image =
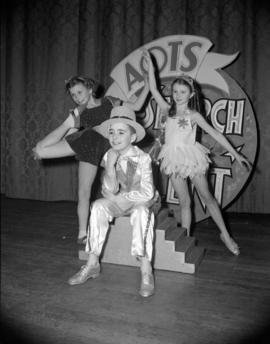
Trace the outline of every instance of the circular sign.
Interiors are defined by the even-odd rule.
[[[257,148],[257,129],[255,116],[250,101],[241,87],[225,72],[221,68],[231,63],[239,54],[229,56],[219,54],[209,53],[208,50],[212,44],[207,38],[195,36],[177,36],[164,37],[144,45],[154,56],[159,70],[159,81],[163,95],[169,102],[172,81],[183,72],[196,80],[201,88],[204,99],[204,114],[206,119],[213,127],[224,135],[237,151],[245,156],[250,162],[254,164]],[[240,195],[252,172],[239,165],[230,152],[225,149],[208,134],[201,132],[199,141],[211,151],[210,157],[213,162],[210,166],[208,175],[211,190],[222,208],[226,207]],[[115,82],[110,88],[108,93],[126,100],[138,96],[143,86],[142,70],[143,66],[140,48],[128,56],[116,66],[111,75]],[[140,119],[146,130],[152,136],[159,136],[161,115],[160,110],[152,97],[145,108],[145,112],[139,115]],[[162,190],[169,207],[173,209],[178,202],[177,197],[168,178],[164,176],[157,179],[161,185],[157,185],[158,189]],[[206,208],[195,188],[190,187],[194,201],[194,213],[196,223],[210,216]]]

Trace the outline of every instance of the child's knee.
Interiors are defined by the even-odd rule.
[[[102,199],[97,199],[99,200],[94,201],[91,206],[91,212],[98,210],[104,209],[104,203]]]
[[[201,197],[202,201],[207,205],[205,206],[210,206],[216,204],[216,201],[212,194],[210,193],[211,192],[207,193],[203,195],[201,195]]]
[[[143,205],[139,205],[135,207],[134,208],[131,215],[131,222],[132,224],[135,219],[141,219],[148,218],[150,212],[149,208]]]
[[[183,198],[179,199],[180,206],[184,208],[190,208],[191,206],[191,201],[190,197],[185,197],[187,198]]]
[[[149,209],[145,206],[143,205],[139,205],[135,207],[135,210],[137,210],[137,212],[142,213],[149,213]]]

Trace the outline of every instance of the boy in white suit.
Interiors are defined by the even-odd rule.
[[[99,128],[99,132],[110,140],[111,149],[105,155],[103,159],[103,163],[105,170],[102,182],[102,193],[104,197],[94,202],[92,206],[86,246],[86,251],[90,253],[87,263],[83,266],[79,272],[69,279],[68,284],[73,285],[83,283],[90,278],[97,278],[100,272],[100,266],[99,259],[107,233],[109,227],[109,223],[113,218],[125,215],[130,213],[130,222],[133,228],[131,251],[131,255],[135,256],[141,263],[141,277],[140,296],[147,297],[153,295],[154,291],[154,279],[151,265],[153,246],[153,236],[154,216],[153,212],[149,209],[157,199],[158,195],[154,188],[150,156],[132,143],[141,141],[145,135],[145,130],[140,124],[136,122],[136,116],[134,112],[125,106],[117,106],[112,109],[110,119],[102,123]]]

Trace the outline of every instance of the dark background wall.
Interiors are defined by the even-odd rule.
[[[270,213],[270,87],[270,9],[266,2],[253,0],[82,0],[52,0],[14,1],[10,0],[2,3],[1,14],[1,192],[9,197],[45,200],[75,200],[77,187],[77,165],[74,159],[61,159],[40,163],[32,159],[31,150],[35,143],[64,120],[72,103],[64,91],[64,80],[75,74],[89,75],[98,80],[107,88],[111,83],[109,75],[114,66],[128,54],[142,45],[160,37],[174,34],[204,36],[214,43],[212,51],[223,54],[232,54],[239,51],[241,56],[225,71],[235,79],[250,97],[258,123],[259,142],[258,157],[255,172],[241,196],[229,209],[229,211],[258,213]]]

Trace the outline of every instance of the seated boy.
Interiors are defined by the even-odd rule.
[[[89,279],[98,277],[100,270],[99,258],[105,241],[110,222],[113,218],[125,215],[130,214],[130,222],[133,228],[131,251],[131,255],[135,256],[141,263],[141,280],[140,295],[144,297],[151,296],[154,292],[154,280],[151,263],[153,247],[153,237],[154,215],[149,209],[157,199],[157,193],[154,189],[150,156],[132,143],[141,141],[145,135],[145,130],[140,124],[136,122],[136,117],[134,112],[125,106],[117,106],[112,109],[110,119],[102,123],[99,127],[99,132],[103,135],[108,138],[111,148],[105,155],[103,159],[105,170],[102,182],[102,193],[104,197],[94,202],[92,206],[86,246],[86,251],[90,253],[86,265],[82,266],[81,270],[69,279],[68,284],[74,285],[83,283]]]

